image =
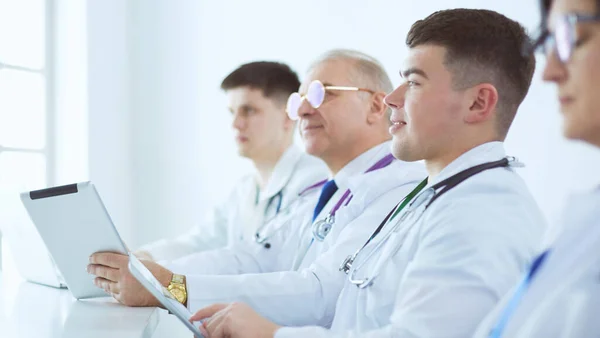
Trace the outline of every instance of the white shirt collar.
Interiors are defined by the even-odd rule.
[[[442,181],[464,170],[477,165],[485,163],[499,160],[507,156],[504,147],[504,142],[494,141],[492,142],[485,143],[475,147],[464,153],[444,168],[428,185],[432,185]]]
[[[334,178],[338,187],[347,187],[349,183],[349,179],[354,175],[364,173],[368,168],[372,166],[378,161],[391,152],[391,141],[386,141],[369,149],[352,160],[337,173]]]
[[[274,196],[284,188],[290,180],[298,163],[302,156],[303,152],[296,146],[292,144],[283,154],[278,161],[265,188],[259,191],[259,202],[266,200]]]

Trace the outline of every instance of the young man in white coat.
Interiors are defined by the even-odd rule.
[[[540,254],[519,282],[479,327],[476,337],[547,338],[583,338],[600,336],[600,253],[600,187],[595,186],[589,192],[570,197],[563,216],[558,225],[562,232],[550,246]],[[600,149],[600,14],[600,0],[556,0],[542,2],[542,34],[537,45],[545,47],[546,63],[543,76],[546,81],[555,83],[558,88],[560,108],[564,118],[563,133],[568,139],[581,141]]]
[[[502,142],[529,87],[535,64],[534,57],[521,56],[521,46],[528,38],[522,26],[498,13],[482,10],[458,9],[437,12],[413,25],[407,37],[408,57],[401,72],[404,82],[384,99],[392,109],[393,154],[400,159],[410,161],[424,160],[430,177],[403,200],[397,200],[397,207],[386,211],[373,220],[382,226],[359,246],[346,253],[348,258],[328,268],[347,278],[335,306],[335,315],[330,329],[314,326],[280,328],[279,325],[291,325],[286,316],[260,308],[258,312],[267,315],[275,324],[258,315],[247,304],[214,305],[198,312],[192,320],[206,319],[202,326],[210,337],[444,337],[469,338],[483,317],[518,278],[538,248],[545,226],[540,212],[524,183],[512,167],[517,161],[506,156]],[[290,313],[297,323],[305,323],[316,315],[313,309],[326,308],[330,298],[324,295],[318,300],[288,296],[287,303],[304,302],[306,311]]]
[[[286,101],[290,94],[296,91],[300,84],[296,73],[283,63],[262,61],[244,64],[228,75],[221,83],[221,88],[227,95],[239,155],[252,161],[255,172],[240,179],[227,198],[214,208],[205,220],[190,231],[171,239],[163,239],[140,248],[137,253],[140,257],[157,260],[171,260],[197,252],[223,247],[245,238],[252,239],[260,226],[287,208],[300,192],[307,187],[327,177],[327,168],[323,162],[307,154],[292,143],[295,130],[295,122],[289,119],[285,111]]]
[[[288,113],[299,120],[300,131],[307,152],[321,158],[330,170],[330,180],[317,189],[322,192],[315,198],[295,208],[288,217],[295,225],[262,230],[258,241],[245,241],[225,249],[201,252],[175,261],[163,267],[151,262],[145,263],[163,285],[173,285],[175,279],[182,281],[176,285],[186,291],[186,297],[180,301],[194,311],[218,299],[225,301],[251,297],[258,300],[278,290],[279,294],[296,293],[303,287],[319,282],[308,267],[317,257],[324,256],[333,263],[344,257],[326,256],[331,247],[341,248],[338,252],[345,252],[357,246],[375,227],[372,216],[393,207],[395,201],[413,189],[426,174],[422,164],[396,161],[390,153],[389,111],[383,102],[384,95],[392,88],[391,82],[381,65],[374,58],[359,52],[344,50],[338,50],[327,53],[314,63],[300,92],[307,95],[292,94],[288,102]],[[92,256],[89,271],[97,276],[95,282],[124,304],[134,306],[157,305],[156,300],[133,279],[127,270],[127,257],[115,254],[101,253]],[[341,275],[329,280],[328,288],[340,291],[344,279]],[[319,297],[310,290],[306,297]]]

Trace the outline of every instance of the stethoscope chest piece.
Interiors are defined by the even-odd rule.
[[[346,274],[348,274],[351,268],[354,261],[354,255],[348,255],[344,260],[340,266],[339,269],[339,271],[343,272]]]
[[[327,217],[318,221],[313,224],[313,228],[312,230],[314,238],[319,241],[324,241],[324,240],[327,236],[331,230],[335,222],[335,216],[331,215],[328,215]]]

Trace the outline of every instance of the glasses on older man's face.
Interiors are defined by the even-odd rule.
[[[298,93],[292,93],[288,99],[286,111],[290,119],[295,120],[299,119],[299,110],[304,100],[305,100],[315,109],[319,108],[323,103],[325,99],[325,95],[327,91],[364,91],[373,94],[376,92],[365,88],[341,86],[326,86],[318,80],[314,80],[309,84],[308,89],[305,95],[301,95]]]
[[[562,63],[567,63],[570,59],[574,49],[578,47],[581,42],[580,38],[577,33],[577,24],[587,22],[600,22],[600,15],[594,15],[570,13],[559,17],[558,17],[555,24],[554,32],[547,31],[540,37],[536,43],[536,48],[542,48],[547,57],[556,52],[559,59]]]

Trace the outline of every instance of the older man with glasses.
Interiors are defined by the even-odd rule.
[[[216,301],[229,301],[242,300],[281,314],[294,324],[294,308],[312,312],[326,326],[333,315],[333,307],[339,291],[344,282],[344,275],[329,269],[330,264],[338,265],[348,251],[356,247],[370,235],[377,225],[372,218],[391,208],[426,176],[421,163],[408,163],[394,159],[390,152],[390,112],[382,100],[392,88],[391,82],[380,64],[370,56],[354,51],[338,50],[327,53],[313,64],[299,93],[291,94],[287,107],[289,117],[299,120],[300,131],[306,151],[324,161],[330,170],[330,179],[322,185],[320,195],[290,211],[287,218],[293,220],[281,230],[278,224],[273,224],[273,229],[265,229],[265,233],[271,233],[268,247],[250,240],[225,249],[198,253],[178,260],[164,267],[152,262],[145,263],[164,286],[168,286],[174,275],[180,276],[178,289],[187,295],[180,301],[193,311]],[[91,257],[90,269],[97,277],[97,283],[124,304],[134,306],[158,306],[158,302],[135,281],[127,270],[127,257],[114,254],[100,253]],[[285,304],[286,295],[303,293],[307,299],[317,299],[324,295],[314,291],[316,285],[326,288],[330,306],[326,308],[305,309],[303,303]],[[324,285],[319,282],[326,276],[331,276]]]

